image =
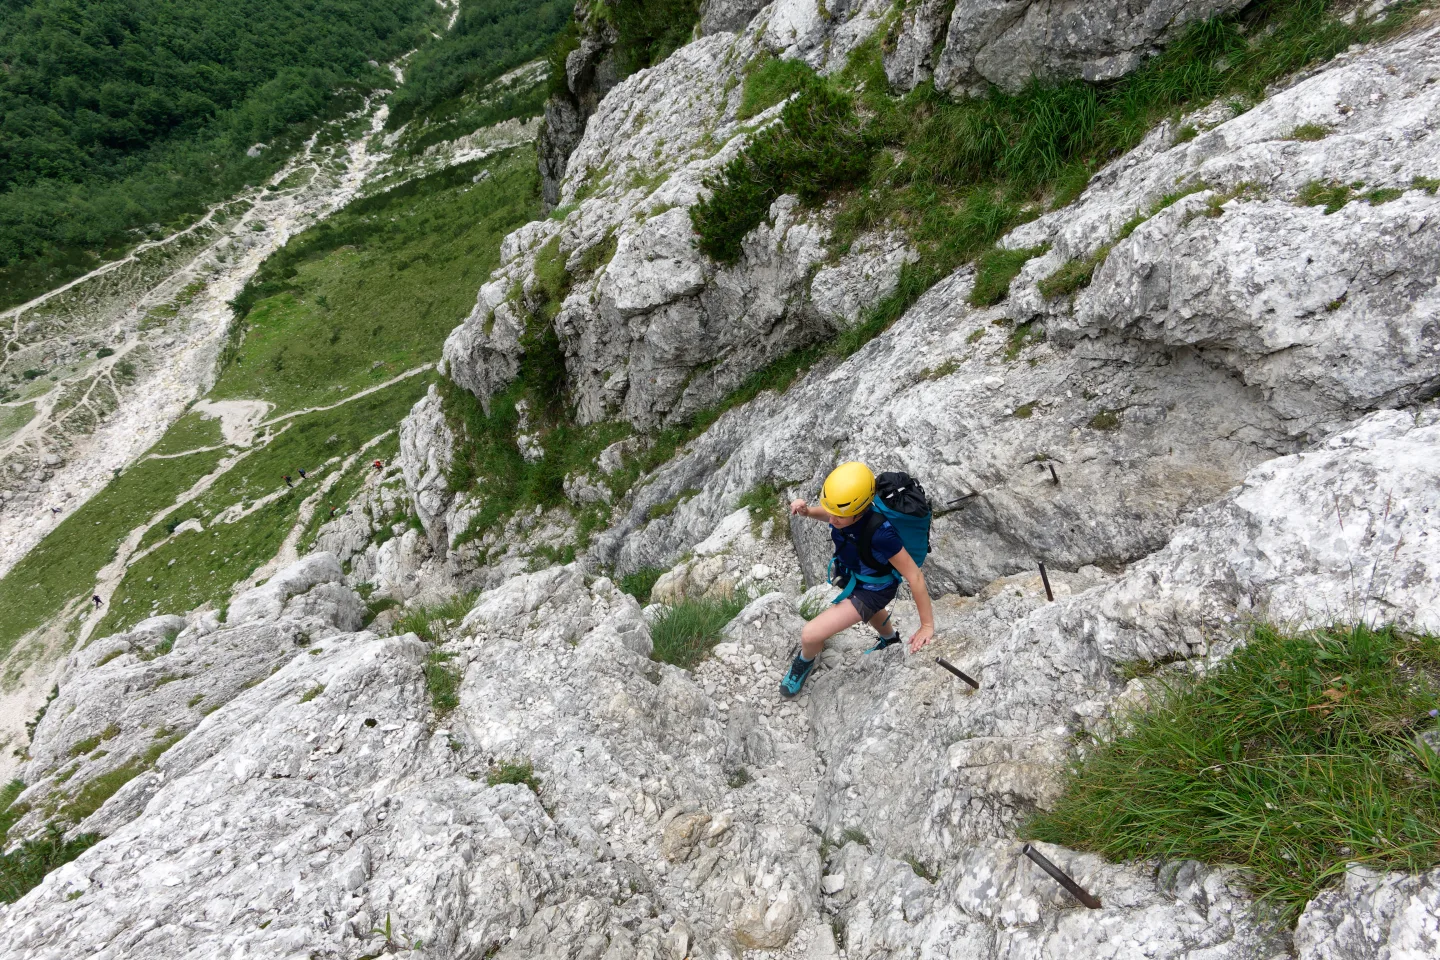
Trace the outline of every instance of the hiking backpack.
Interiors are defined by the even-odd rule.
[[[932,517],[931,504],[919,482],[905,472],[885,472],[876,477],[876,493],[871,513],[861,534],[858,545],[862,560],[872,568],[886,569],[890,565],[876,560],[871,550],[874,533],[882,523],[888,521],[898,534],[907,552],[917,566],[923,566],[930,549],[930,533]]]
[[[831,603],[838,603],[848,597],[861,584],[883,584],[903,579],[890,564],[878,561],[872,550],[874,533],[884,522],[889,521],[899,536],[906,551],[917,566],[923,566],[930,550],[931,504],[922,487],[912,476],[902,472],[887,472],[876,476],[876,492],[871,511],[860,533],[857,544],[860,557],[867,567],[881,571],[881,575],[872,577],[853,573],[835,585],[845,587]]]

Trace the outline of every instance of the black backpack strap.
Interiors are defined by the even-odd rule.
[[[877,529],[887,521],[878,511],[872,509],[868,514],[859,535],[857,545],[860,558],[865,565],[876,571],[878,576],[893,572],[893,567],[887,562],[880,562],[873,554],[873,538]]]

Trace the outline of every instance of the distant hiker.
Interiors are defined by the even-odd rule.
[[[904,473],[884,473],[878,480],[866,464],[850,461],[831,471],[822,488],[819,507],[812,507],[800,498],[790,503],[790,513],[828,522],[835,550],[830,569],[844,579],[844,587],[830,608],[808,622],[801,633],[801,649],[780,682],[780,693],[786,697],[798,696],[828,638],[864,620],[879,633],[879,640],[867,653],[885,649],[900,639],[887,610],[902,581],[909,585],[922,624],[909,640],[909,651],[914,654],[934,637],[934,615],[921,567],[929,550],[930,505],[918,483]]]
[[[51,511],[52,509],[52,514],[58,514],[61,512],[61,508],[57,506],[52,506]]]
[[[298,470],[299,475],[302,480],[307,479],[307,474],[306,470],[302,468]]]
[[[103,605],[102,598],[98,595],[93,595],[92,600],[95,605],[97,609]]]
[[[293,485],[290,475],[284,475],[283,477],[284,481],[288,487],[293,487]]]
[[[373,464],[375,470],[380,472],[383,468],[382,460],[376,459]]]
[[[336,513],[337,507],[332,506],[329,511],[329,518],[334,519]]]

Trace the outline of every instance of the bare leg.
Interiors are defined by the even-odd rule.
[[[860,622],[860,615],[853,605],[846,601],[831,607],[807,623],[802,631],[802,655],[808,660],[813,659],[822,651],[827,640],[843,630]]]
[[[882,609],[874,615],[867,621],[871,627],[875,629],[880,635],[885,636],[887,631],[890,618],[890,611],[887,609]]]

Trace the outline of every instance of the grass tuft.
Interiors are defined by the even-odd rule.
[[[752,535],[759,540],[766,520],[772,522],[772,539],[782,539],[788,531],[788,509],[781,490],[771,482],[757,485],[739,498],[737,506],[747,509],[750,514]]]
[[[528,760],[502,761],[488,769],[486,780],[489,787],[504,784],[525,786],[538,795],[540,791],[540,780],[534,773],[532,763]]]
[[[636,598],[643,606],[651,603],[651,591],[658,580],[666,571],[662,569],[653,567],[644,567],[620,577],[617,585],[624,592]]]
[[[445,716],[460,704],[458,692],[461,680],[460,672],[448,664],[456,655],[433,649],[427,656],[423,670],[430,696],[433,711],[437,718]]]
[[[1285,139],[1297,141],[1314,142],[1324,139],[1333,132],[1332,128],[1321,124],[1313,123],[1308,123],[1295,127]]]
[[[750,601],[744,594],[727,598],[686,599],[674,604],[666,604],[651,626],[652,659],[690,670],[706,658],[711,650],[722,638],[721,632]]]
[[[1335,182],[1312,181],[1304,186],[1297,195],[1295,202],[1297,206],[1322,206],[1326,215],[1332,214],[1341,209],[1357,195],[1351,185]]]
[[[1035,815],[1025,827],[1028,837],[1125,860],[1164,858],[1239,865],[1249,872],[1251,889],[1293,918],[1324,887],[1340,878],[1348,862],[1385,870],[1421,871],[1440,863],[1440,757],[1415,736],[1435,724],[1440,639],[1360,626],[1291,634],[1264,626],[1254,629],[1247,645],[1201,680],[1166,678],[1146,711],[1129,716],[1125,732],[1091,752],[1070,775],[1065,794],[1052,810]]]
[[[0,902],[14,904],[38,884],[51,871],[73,860],[101,839],[98,835],[89,832],[66,841],[63,829],[51,823],[39,837],[25,840],[11,851],[0,855]]]
[[[741,103],[737,112],[737,119],[745,120],[755,116],[806,88],[815,78],[815,72],[803,60],[786,60],[773,57],[765,57],[748,65],[743,87]]]
[[[977,263],[976,278],[968,301],[973,307],[991,307],[1008,297],[1012,281],[1028,261],[1048,251],[1048,244],[1037,247],[1015,250],[1009,250],[995,247],[981,255]]]

